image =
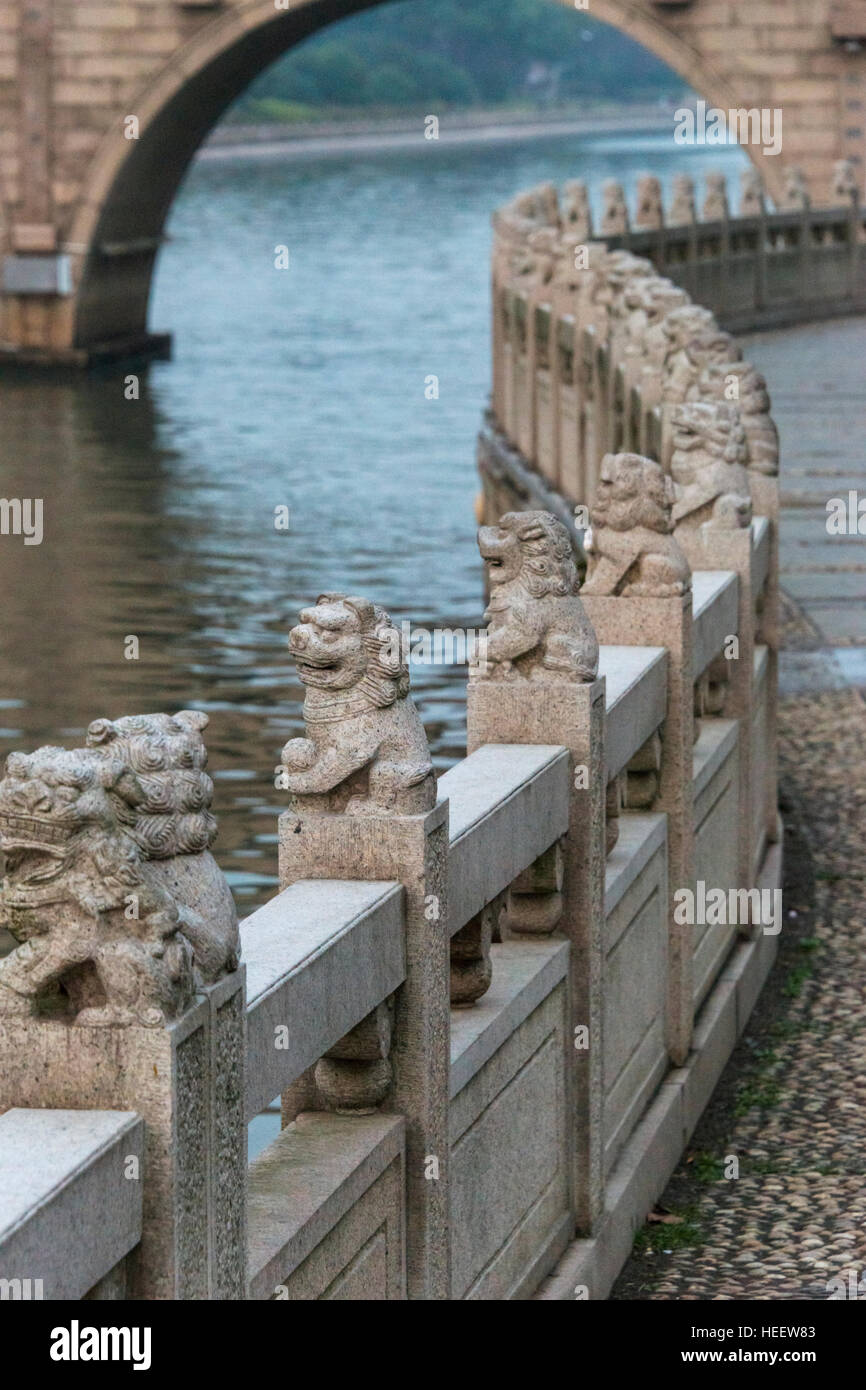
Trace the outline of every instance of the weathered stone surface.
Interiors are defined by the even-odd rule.
[[[674,178],[673,185],[673,197],[667,215],[667,225],[672,226],[689,225],[694,223],[696,219],[694,180],[687,174],[677,173]]]
[[[606,180],[602,187],[603,205],[599,230],[602,237],[622,235],[628,232],[629,226],[628,210],[622,185],[614,180]]]
[[[291,739],[282,750],[283,786],[291,792],[295,808],[318,813],[332,811],[351,815],[412,814],[430,809],[436,801],[435,781],[425,733],[409,694],[408,658],[400,635],[383,608],[363,598],[328,593],[301,613],[301,623],[292,630],[289,645],[307,692],[303,711],[308,737]]]
[[[249,1298],[256,1300],[400,1300],[406,1297],[404,1124],[400,1116],[343,1116],[321,1113],[300,1114],[250,1166],[248,1200],[250,1227]],[[293,1201],[286,1201],[287,1190],[293,1191]]]
[[[90,728],[86,750],[41,749],[32,755],[10,754],[0,789],[0,847],[6,856],[7,876],[0,898],[2,922],[21,945],[0,963],[0,1014],[27,1017],[46,1011],[92,1027],[136,1024],[155,1027],[182,1014],[197,988],[236,968],[239,953],[237,919],[231,895],[207,849],[217,830],[209,809],[213,785],[202,770],[207,757],[200,732],[207,716],[187,711],[178,716],[140,716],[116,722],[96,721]]]
[[[135,1113],[99,1110],[11,1109],[0,1117],[0,1280],[39,1281],[45,1300],[80,1299],[129,1253],[141,1236],[142,1178],[130,1178],[133,1164],[142,1160],[144,1143],[143,1124]]]
[[[671,473],[677,490],[671,516],[677,537],[684,531],[707,528],[726,530],[747,527],[751,521],[752,505],[746,466],[748,455],[745,431],[737,408],[726,403],[695,401],[672,408],[670,418],[672,440]]]
[[[244,1296],[242,1257],[245,1227],[243,1184],[245,1169],[244,1115],[243,972],[239,971],[204,990],[204,994],[179,1020],[163,1026],[98,1027],[47,1018],[0,1018],[0,1052],[5,1060],[0,1079],[0,1112],[14,1108],[135,1110],[145,1122],[142,1237],[130,1261],[130,1297],[180,1300]]]
[[[564,526],[550,513],[535,511],[505,514],[497,527],[483,527],[479,532],[479,547],[486,564],[491,599],[484,616],[489,626],[482,659],[470,668],[470,680],[511,680],[521,678],[572,681],[592,681],[598,670],[598,646],[578,596],[578,579],[571,540]]]
[[[684,554],[672,534],[671,508],[674,500],[673,485],[655,461],[635,454],[606,455],[603,461],[597,496],[591,512],[592,530],[586,542],[588,573],[583,589],[586,596],[610,595],[641,596],[658,598],[687,593],[690,587],[690,570]]]
[[[452,1299],[505,1299],[521,1296],[529,1275],[530,1288],[553,1262],[570,1233],[567,1092],[562,1056],[567,1043],[568,1014],[565,987],[568,954],[563,942],[511,942],[493,946],[494,983],[475,1009],[458,1011],[452,1030],[452,1096],[450,1126],[452,1183],[451,1224],[453,1250]]]
[[[719,172],[711,172],[706,175],[705,184],[705,194],[701,215],[703,221],[726,221],[729,216],[726,176]]]
[[[448,1180],[447,1118],[449,1006],[449,943],[446,864],[448,835],[448,803],[442,800],[425,815],[312,813],[306,810],[285,813],[280,819],[280,876],[284,886],[308,878],[400,881],[405,891],[406,979],[396,998],[392,1049],[393,1083],[384,1107],[405,1117],[407,1138],[407,1234],[409,1297],[443,1299],[449,1297]],[[436,1159],[438,1176],[433,1180],[426,1178],[430,1159]]]
[[[661,183],[657,176],[643,175],[638,179],[634,222],[635,226],[651,229],[658,229],[664,225],[664,216]]]

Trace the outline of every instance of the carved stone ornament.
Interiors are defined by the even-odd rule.
[[[580,180],[567,181],[563,189],[562,212],[563,230],[573,238],[576,243],[587,242],[593,238],[593,224],[587,184]]]
[[[834,163],[831,187],[831,206],[843,205],[854,202],[860,202],[860,187],[855,166],[852,160],[847,158],[839,160]]]
[[[564,525],[547,511],[508,512],[496,526],[480,528],[478,536],[479,549],[487,567],[490,601],[484,617],[489,626],[483,658],[470,668],[470,680],[509,680],[525,678],[549,681],[593,681],[598,671],[598,644],[578,594],[579,586],[571,538]]]
[[[740,179],[739,217],[755,217],[760,216],[764,208],[764,194],[762,180],[757,170],[751,166],[741,172]]]
[[[685,555],[673,534],[672,507],[675,499],[672,479],[666,476],[657,462],[636,453],[607,454],[603,459],[595,504],[591,509],[591,528],[585,539],[589,570],[582,591],[587,595],[607,595],[669,597],[685,594],[691,587],[691,571]]]
[[[300,624],[291,630],[289,647],[306,690],[304,710],[307,737],[291,739],[283,748],[280,785],[291,792],[296,810],[344,812],[350,814],[413,814],[427,812],[436,802],[436,785],[426,735],[409,693],[408,658],[400,634],[383,608],[363,598],[332,593],[321,595],[315,606],[302,610]]]
[[[228,887],[207,851],[217,828],[209,810],[213,786],[202,770],[206,756],[200,732],[207,717],[191,710],[175,716],[157,715],[91,724],[86,749],[41,748],[32,754],[11,753],[0,786],[0,847],[5,855],[6,875],[0,900],[0,920],[20,945],[0,963],[0,1016],[51,1016],[80,1026],[132,1025],[159,1026],[182,1014],[198,989],[237,967],[239,949],[237,917]]]
[[[673,451],[671,461],[671,473],[676,489],[676,499],[672,514],[676,533],[700,529],[734,529],[746,527],[751,523],[752,508],[746,464],[748,455],[745,431],[738,410],[732,405],[714,402],[690,402],[673,408],[671,415]]]
[[[673,195],[667,218],[667,225],[671,227],[692,224],[696,219],[694,181],[689,175],[678,174],[674,177],[673,186]]]
[[[803,170],[795,166],[790,166],[784,172],[784,188],[778,205],[780,211],[802,211],[808,209],[811,205],[811,198],[807,182]]]
[[[603,202],[600,231],[602,237],[625,235],[629,230],[629,216],[622,185],[614,180],[605,180],[602,190]]]
[[[664,224],[664,217],[661,182],[658,177],[649,174],[640,176],[637,183],[635,221],[637,227],[649,229],[660,229]]]
[[[769,476],[777,476],[779,465],[779,440],[777,428],[770,413],[771,405],[765,377],[751,364],[744,361],[729,362],[710,362],[703,368],[693,393],[698,399],[731,400],[736,401],[745,431],[748,448],[748,468],[754,472]]]
[[[672,310],[661,323],[667,341],[662,368],[662,396],[667,403],[687,400],[695,393],[701,373],[712,363],[722,364],[739,360],[740,352],[732,336],[719,328],[711,311],[691,303]]]
[[[708,172],[705,179],[705,195],[702,210],[702,220],[709,222],[728,220],[729,212],[726,177],[722,172]]]

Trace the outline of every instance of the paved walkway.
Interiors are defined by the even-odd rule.
[[[866,319],[856,318],[742,338],[744,353],[767,376],[781,441],[781,491],[782,513],[780,551],[781,581],[786,592],[803,608],[820,636],[812,645],[829,647],[847,679],[866,686],[866,514],[862,522],[864,534],[829,535],[827,502],[839,498],[847,505],[851,491],[866,500]],[[799,663],[789,658],[784,664],[793,673]],[[817,665],[812,673],[816,684],[821,675]]]
[[[767,374],[782,438],[782,585],[798,604],[786,604],[780,739],[781,800],[786,827],[783,932],[778,963],[686,1154],[613,1291],[613,1299],[825,1299],[866,1293],[866,867],[866,705],[854,685],[866,685],[866,537],[828,537],[825,502],[859,487],[866,498],[866,403],[860,395],[866,357],[866,321],[852,321],[757,336],[745,344],[746,354]]]

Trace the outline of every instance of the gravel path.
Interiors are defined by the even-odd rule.
[[[779,958],[751,1021],[693,1138],[650,1223],[638,1235],[633,1253],[610,1297],[616,1299],[783,1300],[846,1297],[864,1275],[861,1297],[866,1296],[866,906],[864,895],[866,826],[866,706],[857,690],[849,688],[788,697],[780,705],[781,801],[786,828],[783,932]],[[821,644],[806,618],[786,604],[786,646],[797,649]]]

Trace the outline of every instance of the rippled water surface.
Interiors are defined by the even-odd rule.
[[[481,574],[474,542],[474,436],[489,387],[488,286],[490,211],[521,188],[544,179],[620,177],[629,184],[637,172],[740,166],[741,152],[683,150],[660,138],[578,140],[572,136],[524,143],[349,155],[317,161],[220,159],[196,164],[173,210],[155,287],[151,325],[175,332],[175,357],[143,374],[139,401],[125,401],[123,374],[49,382],[7,378],[0,382],[2,496],[43,497],[46,535],[40,547],[1,537],[3,615],[0,660],[0,752],[51,741],[75,746],[91,718],[191,705],[210,713],[208,740],[221,829],[217,852],[245,912],[270,894],[276,881],[276,816],[284,803],[272,775],[283,741],[301,730],[302,691],[287,656],[286,635],[300,606],[327,588],[366,594],[417,625],[475,627],[482,617]],[[464,671],[452,667],[413,667],[414,690],[440,769],[464,753]],[[274,269],[274,248],[289,247],[290,269]],[[274,512],[290,507],[290,531],[275,530]],[[139,660],[125,660],[125,637],[139,637]],[[425,377],[439,377],[439,400],[425,399]]]

